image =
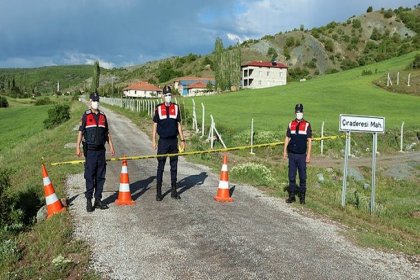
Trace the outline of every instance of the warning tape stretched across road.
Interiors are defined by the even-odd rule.
[[[273,142],[275,143],[258,144],[242,146],[227,148],[214,149],[201,151],[195,151],[178,153],[170,154],[162,154],[158,155],[156,154],[152,155],[136,156],[130,156],[118,157],[106,159],[106,161],[120,161],[124,159],[129,160],[136,160],[156,158],[162,157],[181,156],[185,156],[203,154],[220,152],[224,152],[240,150],[244,150],[253,148],[272,147],[285,144],[282,142]],[[85,162],[85,160],[74,160],[70,161],[51,163],[52,166],[71,164],[80,164]],[[330,140],[341,138],[344,136],[336,135],[337,136],[320,137],[316,138],[312,138],[313,141]]]

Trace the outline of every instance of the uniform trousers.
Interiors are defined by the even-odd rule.
[[[289,169],[288,173],[289,181],[289,190],[292,195],[296,194],[296,190],[297,191],[301,193],[305,193],[306,191],[306,154],[300,154],[288,153],[289,163]],[[299,172],[299,188],[297,188],[296,181],[296,173]]]
[[[92,150],[88,150],[87,152],[85,164],[85,171],[84,175],[86,182],[86,188],[85,197],[90,200],[94,196],[96,200],[100,200],[102,197],[103,188],[105,181],[106,167],[105,150],[100,150],[96,151]]]
[[[157,154],[167,154],[178,153],[178,138],[159,138],[158,145]],[[170,160],[170,169],[171,181],[171,185],[175,185],[177,181],[177,170],[178,156],[171,156],[169,162]],[[164,168],[166,161],[166,157],[158,157],[157,180],[157,185],[160,186],[162,185],[163,176]]]

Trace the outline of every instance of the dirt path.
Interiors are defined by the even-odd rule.
[[[75,236],[88,242],[92,249],[92,267],[108,279],[304,279],[417,279],[418,268],[401,255],[394,255],[356,247],[342,237],[340,227],[331,223],[304,216],[280,200],[266,195],[252,186],[232,185],[234,203],[218,203],[213,200],[219,181],[218,174],[213,174],[207,167],[189,163],[180,158],[178,180],[182,200],[173,200],[167,194],[162,202],[155,201],[155,188],[156,160],[129,161],[128,167],[132,197],[137,203],[133,206],[118,206],[114,204],[119,186],[120,162],[108,163],[104,200],[110,204],[110,209],[91,213],[85,212],[84,182],[82,173],[68,178],[68,190],[71,201],[70,210],[75,220]],[[117,154],[144,155],[153,153],[149,138],[129,120],[104,109],[109,117]],[[164,191],[169,190],[168,162],[164,178]]]

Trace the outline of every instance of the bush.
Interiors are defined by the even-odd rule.
[[[9,105],[6,97],[0,96],[0,108],[5,108],[9,107]]]
[[[394,14],[394,12],[390,9],[388,10],[384,13],[384,18],[391,18]]]
[[[363,76],[368,75],[372,75],[373,74],[372,70],[363,70],[361,74]]]
[[[261,164],[253,163],[246,163],[241,165],[233,167],[231,170],[231,174],[235,177],[240,180],[245,180],[254,184],[267,186],[271,186],[274,182],[274,179],[271,172],[269,168]]]
[[[53,128],[70,119],[70,109],[69,105],[55,105],[54,107],[48,110],[48,117],[44,122],[44,127],[48,129],[49,129]]]
[[[352,23],[352,27],[355,29],[357,29],[361,27],[361,21],[358,19],[353,19]]]
[[[415,58],[411,65],[411,68],[414,69],[419,69],[420,67],[420,54],[416,54]]]
[[[11,171],[7,169],[5,170],[0,170],[0,227],[3,228],[10,222],[10,213],[12,209],[11,204],[11,200],[9,196],[8,198],[7,192],[11,185],[11,182],[10,177]]]
[[[41,98],[36,100],[35,105],[35,106],[46,105],[51,104],[54,102],[48,97],[44,97],[46,98]]]

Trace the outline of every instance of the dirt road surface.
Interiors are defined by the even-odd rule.
[[[136,203],[134,206],[118,206],[114,204],[119,187],[120,162],[109,162],[107,168],[107,178],[103,200],[111,207],[107,210],[96,210],[92,213],[86,213],[84,193],[85,187],[83,173],[68,177],[68,195],[71,201],[70,210],[75,222],[75,237],[86,240],[92,249],[92,267],[106,279],[382,279],[419,279],[419,261],[411,262],[401,255],[391,254],[360,248],[347,241],[341,234],[344,228],[329,221],[323,221],[303,215],[280,199],[269,197],[252,186],[234,185],[233,203],[218,203],[213,200],[219,181],[218,174],[213,174],[207,167],[189,163],[180,157],[178,172],[179,190],[182,200],[170,199],[169,190],[169,162],[165,168],[163,191],[167,194],[161,202],[156,201],[155,179],[157,159],[127,162],[132,196]],[[148,155],[154,153],[149,138],[129,120],[108,110],[104,109],[109,119],[117,156],[128,155]]]

